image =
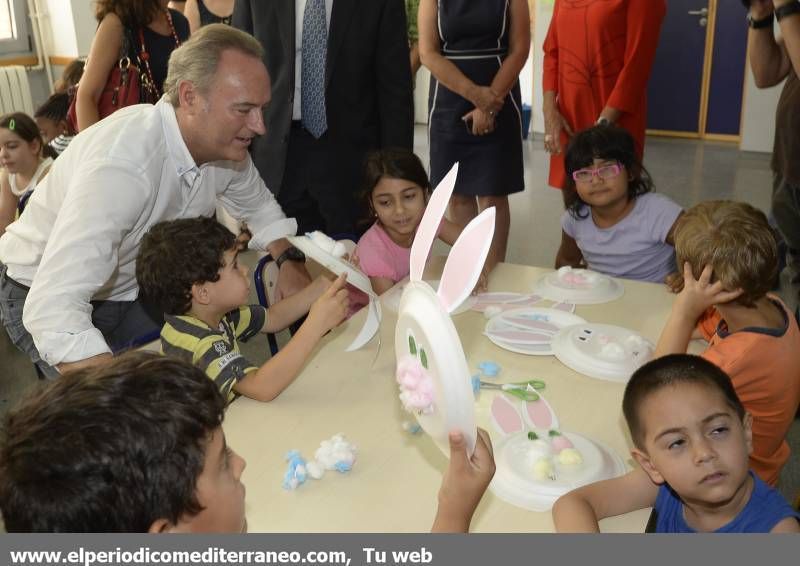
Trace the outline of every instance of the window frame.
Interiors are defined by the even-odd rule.
[[[0,57],[4,57],[29,54],[33,52],[31,41],[31,27],[26,0],[0,0],[10,6],[16,28],[16,37],[12,39],[0,39]]]

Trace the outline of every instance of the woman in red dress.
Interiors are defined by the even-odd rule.
[[[551,155],[549,185],[562,189],[565,181],[563,152],[572,133],[596,124],[615,123],[629,131],[635,139],[638,153],[642,157],[647,114],[646,103],[647,83],[658,43],[659,32],[666,10],[666,0],[556,0],[553,15],[544,45],[543,89],[544,93],[545,147]]]

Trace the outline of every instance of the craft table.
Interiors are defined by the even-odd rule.
[[[295,382],[275,400],[265,404],[241,397],[228,408],[224,426],[228,443],[248,462],[242,478],[247,490],[247,510],[250,532],[428,532],[436,510],[438,488],[448,460],[427,435],[409,435],[401,426],[414,418],[402,410],[395,381],[394,335],[396,315],[384,307],[380,334],[358,352],[343,351],[359,331],[364,315],[363,311],[328,335]],[[503,368],[496,381],[509,382],[538,378],[547,382],[543,393],[560,418],[562,430],[573,431],[608,444],[631,465],[630,440],[620,408],[624,385],[589,378],[572,371],[551,356],[529,356],[512,353],[495,346],[482,334],[486,321],[483,314],[471,311],[453,317],[471,370],[477,371],[477,363],[491,359]],[[575,313],[589,321],[615,324],[635,330],[655,343],[668,314],[673,298],[664,285],[624,281],[624,297],[604,305],[578,306]],[[305,458],[312,458],[321,441],[341,432],[359,447],[358,458],[353,470],[345,475],[330,470],[321,481],[309,480],[295,491],[284,491],[281,485],[286,466],[284,456],[290,449],[298,449]],[[507,504],[487,491],[472,521],[472,532],[553,532],[550,512],[536,513]],[[501,263],[490,277],[489,291],[531,292],[535,282],[547,269]],[[643,532],[649,511],[643,510],[603,521],[601,529],[608,532]],[[497,434],[488,421],[488,407],[494,392],[483,390],[477,405],[477,420],[494,438]],[[444,263],[438,256],[430,262],[425,279],[437,279]]]

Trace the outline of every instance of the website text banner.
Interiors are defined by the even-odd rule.
[[[384,534],[164,535],[15,535],[0,535],[0,564],[11,566],[149,566],[153,565],[324,566],[479,566],[592,566],[611,565],[684,566],[720,564],[750,566],[764,564],[796,564],[800,553],[800,535],[562,535],[476,534],[470,535]]]

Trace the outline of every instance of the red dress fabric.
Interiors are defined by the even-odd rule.
[[[606,105],[623,112],[617,124],[632,133],[640,158],[643,153],[647,113],[646,102],[647,83],[656,51],[661,24],[666,12],[666,0],[556,0],[553,15],[544,46],[543,91],[556,91],[560,112],[573,131],[577,132],[593,125]],[[551,155],[549,185],[562,189],[565,181],[564,152],[569,139],[562,130],[561,143],[563,152]]]

